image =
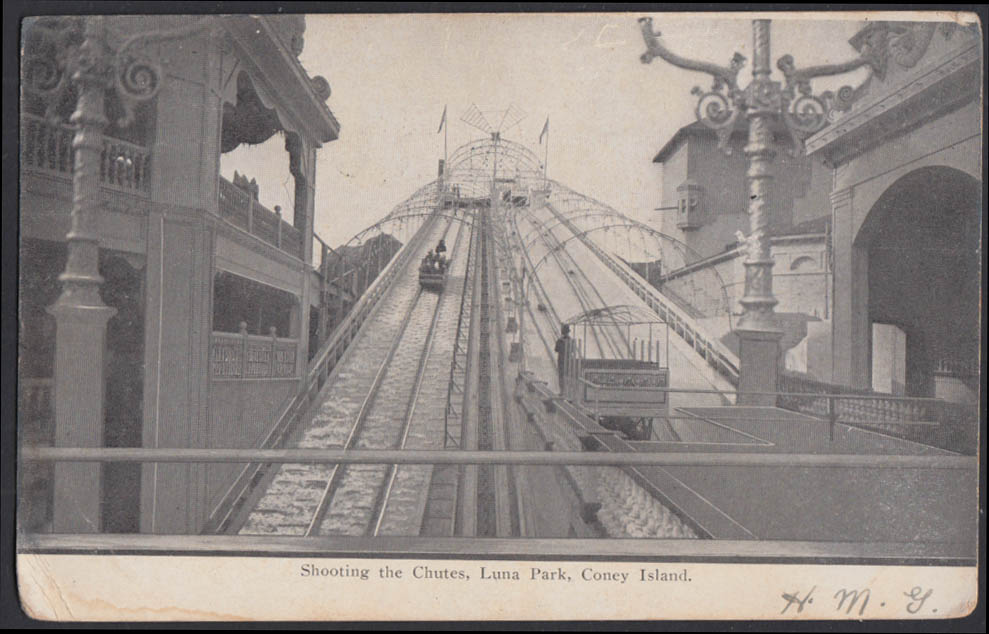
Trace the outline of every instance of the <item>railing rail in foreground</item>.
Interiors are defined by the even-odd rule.
[[[694,561],[767,563],[837,563],[910,565],[925,564],[972,566],[976,563],[975,550],[968,544],[932,542],[858,542],[767,540],[714,540],[618,538],[605,539],[569,538],[464,538],[401,536],[368,537],[360,536],[295,536],[115,534],[52,534],[34,533],[22,535],[17,547],[20,554],[127,554],[173,556],[183,555],[340,557],[351,555],[362,557],[391,555],[446,559],[467,557],[473,560],[482,559],[530,558],[588,561],[598,559],[610,561]]]
[[[658,466],[771,467],[858,468],[944,469],[978,469],[978,460],[973,456],[940,455],[814,454],[736,454],[720,452],[600,452],[478,451],[320,449],[227,449],[22,447],[21,458],[28,461],[73,462],[205,463],[401,464],[521,465],[526,466],[562,465],[603,466],[649,465]]]

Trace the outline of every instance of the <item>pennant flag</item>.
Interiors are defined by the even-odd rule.
[[[437,129],[437,134],[442,131],[446,121],[447,113],[447,107],[445,104],[444,108],[438,130]]]
[[[548,125],[549,121],[548,116],[547,118],[541,133],[539,137],[539,143],[542,144],[544,136],[548,134]]]

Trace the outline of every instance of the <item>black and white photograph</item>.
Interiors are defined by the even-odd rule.
[[[16,339],[16,565],[20,609],[41,621],[422,621],[949,619],[969,616],[979,600],[984,191],[983,24],[976,13],[925,11],[684,13],[654,8],[610,13],[384,12],[239,12],[214,2],[205,14],[121,12],[89,2],[86,15],[28,15],[20,23],[18,156],[17,244]]]

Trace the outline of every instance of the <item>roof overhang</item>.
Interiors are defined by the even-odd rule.
[[[883,91],[867,97],[843,117],[806,140],[807,155],[819,155],[833,166],[841,164],[900,133],[914,128],[977,97],[981,83],[980,55],[981,39],[967,41],[964,45],[926,64],[916,72],[906,75],[894,85]]]
[[[263,16],[238,15],[227,17],[222,24],[247,60],[256,72],[256,80],[265,84],[269,94],[278,96],[278,108],[287,114],[297,132],[319,143],[331,142],[339,137],[340,125],[328,107],[304,68],[273,27]]]

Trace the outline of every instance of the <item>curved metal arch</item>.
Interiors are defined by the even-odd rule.
[[[491,191],[492,178],[508,178],[514,180],[522,188],[531,188],[544,182],[542,164],[532,151],[525,146],[507,139],[476,139],[457,148],[447,163],[445,175],[447,182],[468,187],[477,194],[484,195]]]
[[[366,228],[356,234],[340,248],[355,246],[363,242],[363,236],[374,231],[380,231],[384,226],[394,223],[402,222],[412,219],[426,219],[430,217],[442,217],[469,226],[473,224],[473,215],[465,213],[458,216],[444,213],[435,210],[435,206],[429,206],[423,205],[412,209],[426,209],[430,211],[420,211],[394,216],[389,216]],[[343,279],[357,271],[367,267],[378,252],[379,244],[372,244],[370,252],[352,267],[327,281],[331,283]],[[339,260],[345,259],[345,255],[337,250],[331,250],[332,255]]]
[[[558,191],[566,195],[565,201],[574,199],[584,201],[596,206],[614,211],[615,213],[624,217],[629,217],[605,203],[592,197],[573,190],[564,184],[554,180],[549,181],[554,193]],[[546,202],[551,203],[556,200],[552,197]]]
[[[594,323],[598,320],[616,324],[664,324],[668,323],[651,310],[641,306],[622,304],[595,308],[584,311],[564,322],[572,326],[583,323]]]
[[[415,205],[420,201],[429,200],[433,201],[434,206],[440,200],[440,180],[434,180],[421,187],[400,203],[394,206],[390,212],[384,218],[400,214],[402,209]]]
[[[577,200],[584,201],[600,209],[602,215],[613,215],[619,218],[649,234],[668,241],[674,246],[680,248],[683,255],[689,255],[697,261],[704,258],[701,254],[679,239],[659,231],[648,225],[625,214],[602,202],[574,190],[556,181],[550,181],[570,196],[567,200]],[[569,222],[581,217],[593,215],[590,213],[580,214],[591,207],[582,206],[577,208],[565,211],[557,209]],[[563,222],[557,221],[550,229]]]
[[[672,247],[674,252],[679,254],[683,262],[680,266],[685,266],[691,262],[700,260],[703,257],[698,252],[682,241],[670,235],[657,230],[645,224],[622,215],[618,217],[626,224],[620,225],[616,228],[623,228],[623,226],[634,229],[661,241],[659,244],[660,248],[660,258],[662,260],[663,242],[668,243]],[[582,218],[588,217],[589,213],[576,217],[567,218],[567,220],[574,222]],[[563,223],[561,221],[549,228],[551,229]],[[617,227],[612,226],[606,228],[606,230]]]
[[[701,255],[681,241],[657,230],[616,210],[609,205],[574,190],[556,181],[549,181],[562,195],[564,204],[581,203],[580,208],[561,211],[557,206],[561,200],[551,201],[558,204],[553,207],[568,221],[595,215],[615,218],[617,222],[609,224],[598,225],[567,238],[555,247],[550,249],[533,267],[533,275],[551,255],[563,249],[568,242],[575,237],[581,237],[600,230],[606,231],[613,228],[631,228],[639,230],[660,240],[659,245],[662,249],[663,242],[668,243],[686,264],[689,256],[695,260],[701,259]],[[710,270],[721,289],[719,304],[723,307],[718,312],[724,312],[731,320],[731,311],[725,282],[715,268]],[[548,223],[535,216],[531,208],[520,208],[515,214],[524,213],[536,227],[536,231],[544,232]],[[533,244],[535,240],[523,245],[526,249]],[[562,223],[559,219],[549,229]]]
[[[678,249],[685,260],[688,254],[700,259],[700,254],[681,241],[606,206],[605,211],[588,213],[580,216],[573,216],[564,219],[572,222],[576,218],[590,217],[596,215],[619,218],[619,223],[608,225],[602,225],[586,230],[579,235],[584,235],[598,229],[608,230],[612,228],[620,228],[629,227],[637,229],[658,239],[668,241],[674,249]],[[536,226],[533,232],[528,232],[527,236],[534,232],[538,232],[543,235],[564,222],[554,218],[556,222],[551,225],[535,217],[530,211],[529,214],[530,221]],[[534,239],[523,246],[527,249],[535,243]],[[723,280],[717,275],[719,281],[724,288]],[[563,242],[568,242],[569,238]]]
[[[424,211],[422,214],[407,213],[411,210],[426,209],[434,209],[439,200],[439,180],[433,180],[418,189],[396,206],[382,219],[360,231],[343,244],[342,247],[351,246],[362,241],[361,237],[368,233],[379,229],[386,224],[407,219],[413,216],[426,215]],[[329,253],[339,261],[345,256],[336,249],[331,249]],[[358,269],[359,265],[338,276],[334,280],[341,279],[351,272]]]
[[[344,246],[352,246],[357,239],[373,231],[382,229],[380,228],[391,223],[399,222],[415,218],[424,220],[430,217],[437,217],[444,218],[461,223],[467,226],[472,225],[474,220],[473,215],[465,213],[460,215],[454,214],[450,214],[435,210],[435,208],[423,206],[414,209],[430,209],[430,211],[416,211],[396,216],[387,217],[364,229],[349,240]]]
[[[530,218],[536,226],[524,236],[519,236],[522,240],[524,248],[529,249],[546,232],[551,231],[564,223],[560,219],[554,218],[546,222],[539,222],[538,219]],[[617,215],[609,211],[594,211],[575,217],[567,219],[575,221],[596,217],[615,218],[625,220],[625,216]],[[537,234],[531,241],[526,239],[533,234]]]
[[[440,202],[443,196],[441,185],[457,185],[468,188],[468,192],[485,196],[489,194],[491,174],[487,170],[463,165],[474,157],[492,155],[496,152],[510,163],[521,163],[533,173],[541,173],[542,166],[535,154],[524,145],[507,139],[477,139],[462,145],[455,150],[448,163],[445,182],[437,179],[425,184],[396,206],[379,221],[367,227],[347,241],[344,245],[350,245],[360,236],[381,227],[385,223],[397,219],[405,219],[422,216],[414,210],[435,208]]]
[[[464,178],[459,175],[448,176],[448,182],[451,187],[455,187],[460,190],[462,198],[489,198],[490,194],[490,175],[482,176],[479,174],[473,174],[471,179]]]
[[[565,248],[566,244],[575,239],[579,239],[597,231],[617,227],[628,227],[629,223],[616,223],[611,225],[601,225],[572,235],[561,241],[554,247],[549,249],[545,255],[534,265],[530,274],[534,276],[538,270],[549,258],[553,254]],[[720,275],[713,267],[710,271],[716,278],[721,290],[721,299],[724,306],[724,314],[731,318],[730,304],[726,289],[727,287]],[[633,224],[641,224],[634,220]],[[646,230],[650,229],[646,226]]]
[[[496,153],[517,164],[521,162],[532,172],[541,173],[543,166],[536,154],[523,144],[506,139],[500,139],[496,141],[490,138],[483,138],[470,141],[456,148],[448,162],[448,167],[451,171],[463,168],[463,163],[475,157],[486,157]],[[479,168],[468,167],[472,171]]]

